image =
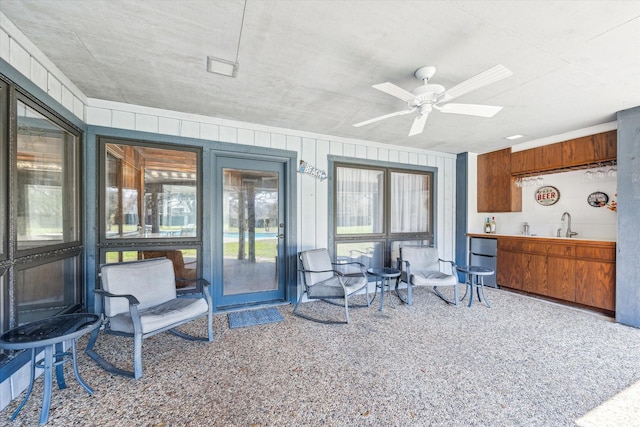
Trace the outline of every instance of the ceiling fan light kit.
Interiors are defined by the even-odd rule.
[[[504,66],[499,64],[483,72],[460,83],[447,90],[441,85],[428,83],[437,71],[435,66],[425,66],[417,69],[413,74],[417,79],[422,80],[424,84],[411,91],[406,90],[388,82],[373,85],[372,87],[406,102],[409,109],[388,114],[354,124],[353,126],[358,127],[389,118],[412,113],[417,110],[419,114],[414,120],[410,130],[409,137],[423,132],[429,113],[434,109],[444,113],[471,115],[481,117],[492,117],[504,107],[474,104],[445,103],[460,96],[511,76],[513,73]]]

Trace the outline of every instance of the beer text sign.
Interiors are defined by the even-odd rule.
[[[546,206],[550,206],[558,202],[560,195],[558,189],[552,186],[543,186],[536,191],[535,196],[536,201],[541,205]]]
[[[298,171],[300,173],[310,175],[322,181],[326,179],[327,175],[326,171],[320,170],[313,166],[302,160],[301,159]]]

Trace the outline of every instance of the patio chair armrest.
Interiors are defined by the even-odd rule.
[[[125,298],[129,301],[129,305],[136,305],[136,306],[140,304],[139,300],[134,296],[129,294],[113,294],[108,292],[101,289],[95,289],[94,292],[95,293],[104,297],[115,298]]]
[[[410,263],[408,260],[404,260],[400,258],[397,258],[397,266],[398,270],[403,271],[407,271],[407,273],[410,269]]]
[[[343,265],[356,264],[362,267],[364,267],[364,264],[360,262],[356,261],[351,261],[349,262],[333,262],[330,264],[335,265]]]
[[[197,278],[195,279],[175,279],[178,280],[183,280],[189,282],[195,281],[198,283],[202,284],[202,290],[200,293],[188,294],[181,294],[177,295],[177,298],[200,298],[204,297],[208,304],[210,310],[212,309],[213,305],[211,294],[209,289],[210,285],[210,282],[203,278]]]
[[[401,273],[400,280],[406,280],[407,283],[409,283],[411,279],[410,264],[409,260],[404,260],[398,257],[397,260],[397,268]]]
[[[354,261],[350,261],[352,262],[333,262],[330,264],[338,266],[344,266],[353,264],[358,266],[360,268],[360,272],[366,277],[366,268],[364,264],[360,262]],[[342,275],[344,274],[340,272],[337,270],[333,270],[335,271],[341,274],[338,275]]]
[[[188,279],[180,278],[176,277],[175,280],[176,282],[187,283],[192,282],[196,282],[196,284],[200,284],[204,287],[206,287],[210,286],[210,284],[206,279],[202,278]]]
[[[452,274],[455,274],[457,271],[457,266],[455,262],[451,260],[449,260],[439,259],[440,262],[452,264],[451,265]]]
[[[297,271],[304,273],[323,273],[332,272],[338,275],[339,276],[343,276],[345,275],[341,272],[337,270],[310,270],[300,269]]]

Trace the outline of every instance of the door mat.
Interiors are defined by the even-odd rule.
[[[271,307],[272,308],[266,308],[236,312],[228,313],[229,328],[238,328],[270,323],[279,322],[284,320],[277,308]]]

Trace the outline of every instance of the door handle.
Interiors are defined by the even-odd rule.
[[[284,234],[279,234],[277,237],[281,239],[285,238],[284,237]]]

